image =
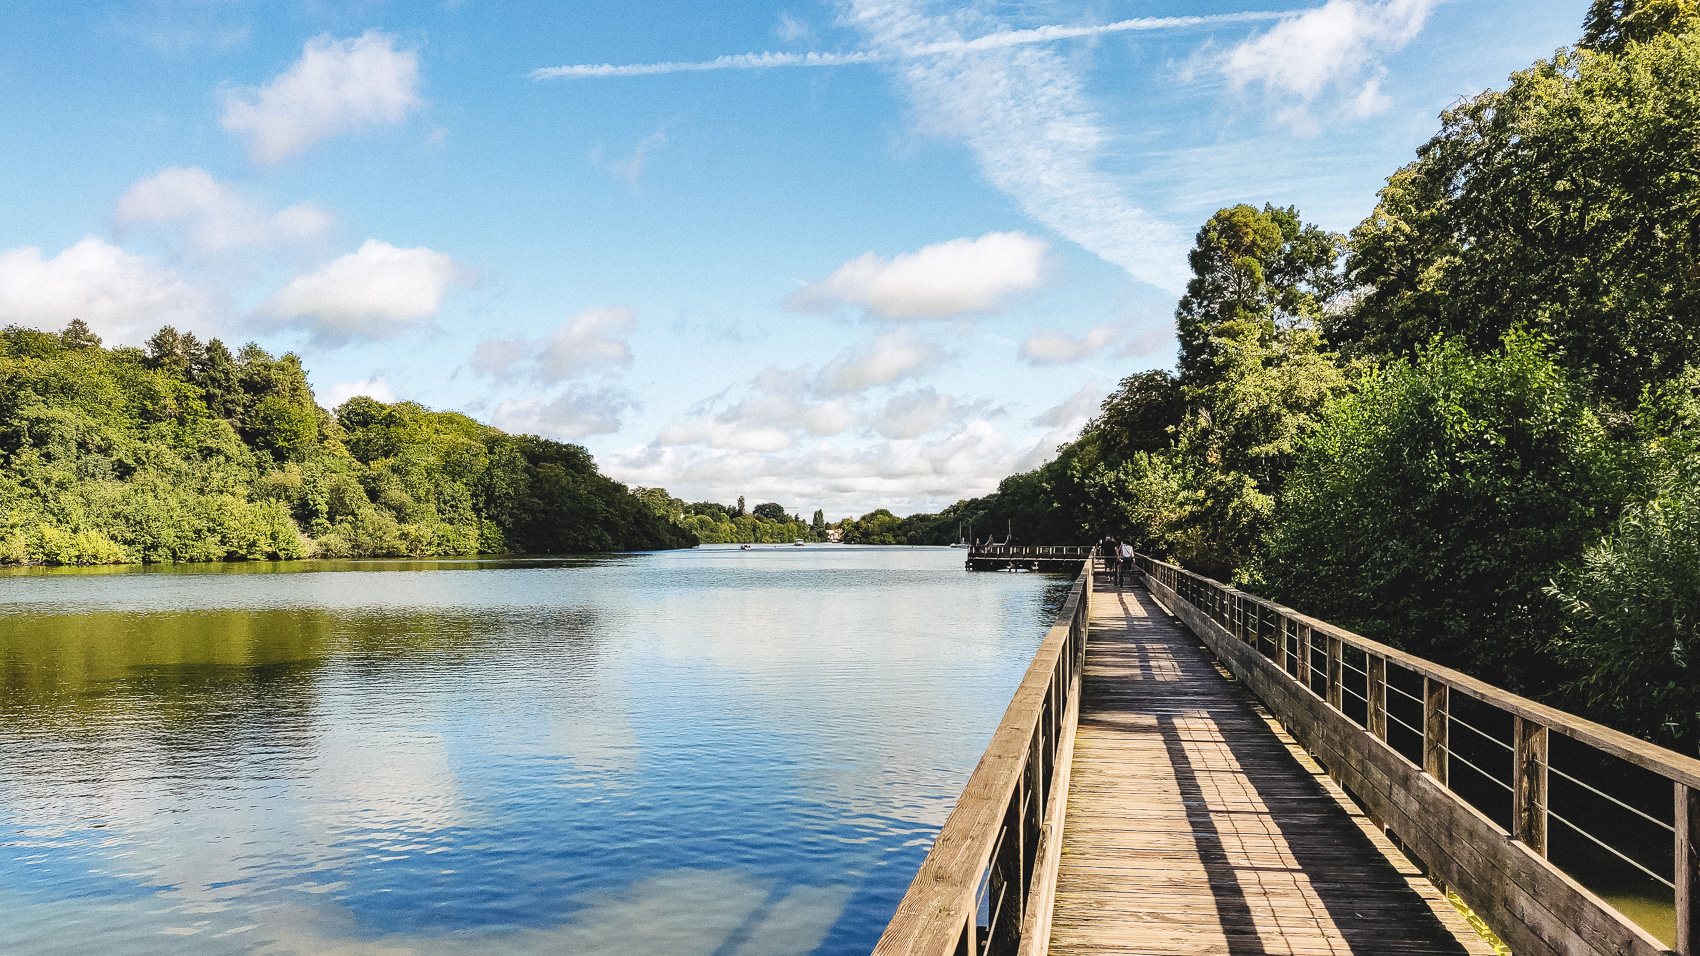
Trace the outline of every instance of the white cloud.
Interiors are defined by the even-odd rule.
[[[1345,86],[1341,105],[1351,116],[1367,116],[1385,109],[1388,101],[1379,89],[1380,77],[1375,68],[1378,57],[1401,49],[1419,33],[1431,12],[1442,0],[1330,0],[1322,6],[1283,20],[1268,31],[1229,50],[1221,59],[1221,70],[1237,88],[1257,83],[1276,96],[1297,100],[1298,105],[1284,112],[1284,118],[1306,125],[1309,121],[1308,106],[1332,86]]]
[[[417,321],[436,314],[451,286],[467,284],[468,272],[446,254],[423,247],[404,249],[368,238],[357,251],[341,257],[312,272],[299,275],[268,297],[259,308],[260,314],[278,319],[307,319],[316,336],[335,342],[357,335],[379,338],[398,333]]]
[[[943,357],[943,350],[933,343],[917,339],[906,327],[878,338],[865,349],[843,353],[821,371],[820,386],[824,392],[839,394],[859,392],[877,386],[888,385],[914,377],[938,363]]]
[[[1055,428],[1073,427],[1076,431],[1099,411],[1104,394],[1096,382],[1088,382],[1068,398],[1035,417],[1034,423]]]
[[[1014,469],[1023,456],[1010,439],[982,417],[971,420],[935,439],[882,441],[869,445],[832,439],[790,444],[772,449],[723,447],[705,443],[690,445],[655,442],[599,457],[607,473],[629,483],[662,486],[687,499],[729,500],[738,494],[823,507],[836,514],[859,514],[877,506],[903,513],[935,508],[962,497],[986,493]]]
[[[1082,336],[1075,337],[1059,331],[1047,330],[1033,333],[1020,345],[1019,354],[1024,361],[1036,366],[1064,365],[1080,361],[1114,344],[1123,338],[1127,330],[1121,326],[1105,325],[1092,328]]]
[[[615,432],[621,427],[620,415],[635,404],[625,394],[612,389],[591,390],[571,388],[553,399],[535,398],[504,402],[492,414],[492,424],[509,432],[536,434],[568,440],[575,440],[594,435]]]
[[[185,223],[192,246],[205,253],[222,253],[239,247],[303,241],[324,234],[335,220],[330,212],[313,203],[299,203],[269,215],[260,204],[228,184],[217,181],[203,169],[173,167],[133,184],[119,201],[114,218],[120,229],[140,224]]]
[[[938,39],[903,49],[838,53],[787,53],[767,52],[726,55],[709,61],[626,64],[579,64],[537,69],[530,74],[534,80],[563,78],[630,77],[675,73],[791,67],[837,67],[1058,42],[1066,39],[1093,38],[1118,33],[1169,30],[1272,20],[1289,15],[1275,10],[1193,16],[1133,18],[1104,24],[1052,25],[1020,30],[998,30],[978,37]],[[813,31],[804,23],[782,11],[775,34],[789,42],[814,42]]]
[[[1058,447],[1074,440],[1089,420],[1099,412],[1105,393],[1097,382],[1088,381],[1079,390],[1057,405],[1048,409],[1033,419],[1034,424],[1049,428],[1017,464],[1015,471],[1027,471],[1039,467],[1054,456]]]
[[[873,49],[904,57],[893,61],[891,71],[910,100],[920,130],[930,135],[962,140],[973,151],[983,175],[994,187],[1013,197],[1030,217],[1140,280],[1170,291],[1183,288],[1188,237],[1179,229],[1148,214],[1129,199],[1121,183],[1098,168],[1110,137],[1091,110],[1082,77],[1069,57],[1040,43],[980,44],[962,34],[961,24],[984,26],[983,36],[999,32],[993,19],[969,11],[937,16],[926,16],[912,0],[850,0],[847,23],[861,30]]]
[[[557,382],[576,375],[590,368],[603,365],[629,366],[633,359],[627,340],[636,323],[634,310],[630,306],[619,305],[583,311],[572,317],[556,331],[539,359],[539,378],[546,382]]]
[[[57,330],[74,318],[82,318],[97,334],[122,341],[134,341],[168,323],[187,328],[206,327],[212,305],[208,296],[174,272],[91,235],[49,259],[36,247],[20,247],[0,252],[0,322]]]
[[[774,29],[774,33],[781,39],[787,42],[812,44],[817,43],[818,39],[809,24],[786,11],[781,11],[778,23]]]
[[[264,164],[274,164],[322,140],[347,132],[399,123],[421,106],[417,53],[395,48],[396,37],[370,30],[357,39],[337,40],[326,33],[305,43],[301,59],[265,86],[227,92],[221,121],[226,130],[249,137],[253,159]]]
[[[785,299],[786,308],[803,311],[825,311],[844,304],[859,306],[878,316],[897,319],[950,318],[965,314],[996,311],[1014,295],[1037,288],[1043,283],[1049,245],[1044,241],[1016,232],[999,232],[972,239],[963,238],[927,246],[917,252],[884,259],[870,252],[839,267],[828,278],[812,283]]]
[[[874,426],[882,436],[892,439],[911,439],[920,437],[953,420],[959,420],[968,409],[949,396],[929,386],[892,397],[880,412]]]
[[[347,383],[337,383],[324,390],[322,397],[326,407],[335,408],[352,398],[358,396],[365,396],[387,404],[398,402],[397,397],[382,375],[364,380]]]
[[[517,374],[547,384],[558,383],[599,367],[631,365],[632,359],[628,339],[636,324],[635,312],[630,306],[616,305],[580,311],[565,321],[546,342],[533,343],[521,338],[480,341],[470,363],[474,369],[499,378]]]
[[[655,130],[636,143],[631,154],[623,158],[611,159],[606,157],[603,147],[599,145],[591,150],[587,158],[594,165],[606,170],[624,181],[631,189],[636,190],[649,154],[667,144],[667,130],[663,127]]]

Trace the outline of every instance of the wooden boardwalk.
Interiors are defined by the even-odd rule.
[[[1096,591],[1051,930],[1051,954],[1114,954],[1493,954],[1493,950],[1297,746],[1212,661],[1208,653],[1138,585],[1119,590],[1099,582]]]

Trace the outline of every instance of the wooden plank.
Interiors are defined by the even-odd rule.
[[[1261,713],[1241,687],[1222,678],[1208,655],[1139,588],[1105,588],[1095,595],[1094,624],[1086,665],[1049,942],[1052,954],[1149,953],[1387,954],[1490,953],[1491,948],[1298,747]],[[1262,659],[1254,640],[1229,639],[1239,652]],[[1255,620],[1247,614],[1238,621],[1250,639]]]
[[[1545,728],[1518,716],[1514,719],[1513,738],[1513,753],[1514,837],[1527,845],[1531,851],[1542,857],[1547,855],[1548,734]]]
[[[1677,951],[1682,956],[1700,956],[1700,792],[1678,783],[1675,788],[1676,888],[1675,892]]]
[[[1079,646],[1076,618],[1090,615],[1092,575],[1083,568],[1054,625],[1049,629],[978,765],[873,952],[887,956],[945,956],[958,950],[966,937],[969,951],[974,951],[975,891],[990,864],[1021,781],[1032,742],[1047,704],[1055,670],[1066,665]]]
[[[1170,607],[1268,706],[1297,739],[1338,772],[1344,785],[1421,859],[1435,878],[1453,887],[1519,956],[1544,953],[1654,956],[1668,951],[1648,933],[1446,789],[1441,782],[1328,706],[1326,701],[1280,672],[1272,662],[1250,654],[1226,632],[1182,601]],[[1173,600],[1173,594],[1158,586],[1155,593]]]

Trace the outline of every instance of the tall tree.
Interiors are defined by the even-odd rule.
[[[1644,43],[1662,34],[1686,32],[1700,23],[1700,3],[1695,0],[1593,0],[1584,22],[1584,34],[1579,44],[1582,48],[1619,54],[1631,43]]]
[[[1325,316],[1330,341],[1347,352],[1384,356],[1412,355],[1437,336],[1458,336],[1476,351],[1492,352],[1509,329],[1521,325],[1552,337],[1557,359],[1625,408],[1633,408],[1644,387],[1674,376],[1700,359],[1700,141],[1692,118],[1700,114],[1700,36],[1689,32],[1628,44],[1616,55],[1585,50],[1565,53],[1514,75],[1507,90],[1486,92],[1444,113],[1442,131],[1419,150],[1418,159],[1390,177],[1374,213],[1354,230],[1348,266],[1355,307]]]

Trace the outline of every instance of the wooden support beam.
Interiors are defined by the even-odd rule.
[[[1311,677],[1312,647],[1312,632],[1309,625],[1301,624],[1299,630],[1298,679],[1302,685],[1309,689],[1314,687]]]
[[[1676,952],[1682,956],[1700,956],[1700,884],[1700,791],[1677,782],[1675,786],[1675,880]]]
[[[1545,857],[1547,853],[1548,729],[1518,716],[1514,720],[1513,793],[1514,805],[1513,836],[1524,843],[1536,854]]]
[[[1386,658],[1376,655],[1366,655],[1368,666],[1368,686],[1367,690],[1368,706],[1368,730],[1377,738],[1385,741],[1387,737],[1386,684]]]
[[[1447,684],[1431,677],[1425,677],[1423,760],[1423,770],[1443,785],[1448,784],[1449,716],[1449,689]]]
[[[1337,710],[1342,710],[1343,692],[1343,650],[1341,640],[1336,636],[1330,635],[1328,639],[1327,652],[1327,699],[1330,705]]]

